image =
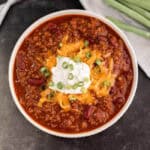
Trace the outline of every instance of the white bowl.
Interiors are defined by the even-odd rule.
[[[33,125],[39,129],[49,134],[61,137],[70,138],[77,138],[84,137],[96,134],[103,131],[111,126],[119,120],[127,110],[133,100],[137,86],[138,78],[138,72],[137,61],[135,53],[127,38],[123,32],[116,26],[104,17],[98,14],[91,12],[83,10],[66,10],[62,11],[56,12],[45,16],[39,19],[34,23],[27,29],[26,29],[17,42],[12,52],[9,64],[9,84],[11,92],[13,99],[19,110],[28,121]],[[60,16],[67,15],[72,15],[70,14],[82,15],[94,17],[98,19],[109,26],[110,27],[119,35],[125,43],[127,47],[132,60],[134,77],[133,80],[132,87],[128,99],[120,111],[109,121],[103,125],[97,128],[90,131],[83,132],[79,133],[63,133],[48,129],[35,121],[27,114],[19,102],[19,101],[15,92],[15,90],[13,80],[13,72],[16,54],[24,40],[31,32],[41,24],[47,21]]]

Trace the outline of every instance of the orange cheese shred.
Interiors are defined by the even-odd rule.
[[[71,43],[67,42],[69,38],[67,34],[62,40],[62,44],[60,48],[57,49],[56,55],[52,54],[49,54],[47,58],[43,64],[49,68],[49,70],[56,65],[56,58],[58,55],[61,56],[71,57],[78,56],[81,60],[82,61],[89,65],[91,74],[90,75],[91,80],[91,84],[86,93],[80,94],[76,94],[73,96],[83,104],[91,104],[93,103],[95,99],[93,95],[94,92],[97,97],[98,97],[108,96],[111,88],[114,85],[116,76],[113,72],[114,64],[113,58],[112,58],[110,53],[106,58],[107,62],[107,66],[105,60],[106,59],[102,55],[100,50],[90,49],[90,47],[84,47],[84,41],[82,40],[74,42]],[[71,105],[69,99],[69,94],[65,94],[60,92],[56,92],[55,97],[54,95],[53,101],[57,102],[62,109],[66,111],[68,111],[71,109]],[[45,90],[41,92],[41,97],[39,101],[38,106],[41,107],[44,102],[49,102],[48,98],[47,100],[47,95],[50,91],[50,89]],[[100,65],[99,66],[95,66],[94,62],[95,64],[96,59],[100,59],[102,61]],[[91,56],[87,59],[86,54],[87,52],[91,52]]]

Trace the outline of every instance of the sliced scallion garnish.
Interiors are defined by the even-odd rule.
[[[68,67],[68,63],[67,62],[63,62],[62,67],[65,69],[69,68]]]
[[[84,42],[84,47],[88,47],[89,46],[89,42],[90,41],[86,40]]]
[[[74,77],[72,73],[69,73],[68,78],[70,80],[72,80]]]
[[[47,95],[48,100],[52,100],[50,99],[53,98],[55,94],[55,92],[53,91],[51,91],[50,94]]]
[[[48,70],[47,67],[44,66],[40,68],[40,72],[43,73],[44,73]]]
[[[92,56],[91,53],[92,52],[86,52],[85,56],[87,57],[85,58],[89,58],[88,59]]]
[[[102,86],[109,87],[111,85],[110,81],[106,80],[102,83],[104,85]]]
[[[71,101],[72,102],[77,100],[77,98],[73,96],[69,96],[69,101]]]
[[[79,88],[80,87],[84,86],[84,82],[83,81],[79,81],[78,84]]]
[[[78,63],[79,62],[81,62],[80,57],[76,56],[73,58],[74,61]]]
[[[84,80],[85,82],[89,82],[90,79],[87,77],[85,77]]]
[[[87,91],[86,88],[82,87],[81,90],[81,91],[84,95]]]
[[[50,82],[49,83],[48,85],[51,87],[54,86],[54,82],[52,81]]]
[[[62,58],[62,56],[58,55],[57,57],[58,59]]]
[[[63,89],[64,85],[62,82],[58,82],[57,85],[58,90],[59,89]]]
[[[50,76],[50,72],[45,72],[44,75],[45,77],[49,77]]]
[[[100,66],[102,62],[101,61],[100,59],[96,59],[95,62],[96,65]]]
[[[69,66],[68,66],[71,71],[75,68],[74,67],[73,64],[69,64]]]
[[[72,87],[72,89],[77,89],[78,88],[78,84],[76,82]]]
[[[70,85],[66,85],[65,88],[69,90],[73,87]]]
[[[44,66],[40,68],[40,72],[46,77],[49,77],[50,75],[50,73],[47,67]]]

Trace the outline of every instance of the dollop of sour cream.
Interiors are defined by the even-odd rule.
[[[88,88],[89,87],[91,83],[90,78],[90,69],[88,65],[87,64],[80,61],[78,62],[76,62],[72,59],[68,57],[64,57],[60,56],[58,57],[57,58],[57,62],[56,66],[52,68],[51,73],[52,71],[52,80],[50,86],[49,84],[49,88],[54,90],[59,91],[66,94],[78,94],[85,93]]]

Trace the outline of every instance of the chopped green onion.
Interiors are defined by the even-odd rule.
[[[40,72],[43,73],[44,73],[48,70],[47,67],[44,66],[40,68]]]
[[[76,62],[81,62],[80,57],[76,56],[72,59]]]
[[[86,88],[82,87],[81,90],[81,91],[84,95],[87,91]]]
[[[51,76],[50,75],[50,72],[45,72],[44,76],[47,77]]]
[[[44,66],[40,68],[40,72],[46,77],[49,77],[50,75],[50,73],[47,67]]]
[[[111,85],[110,81],[106,80],[103,82],[103,86],[108,87]]]
[[[59,59],[63,56],[58,55],[57,58]]]
[[[68,78],[70,80],[72,80],[74,77],[72,73],[69,73]]]
[[[73,96],[69,96],[69,101],[71,101],[72,102],[77,100],[77,98]]]
[[[59,89],[63,89],[64,86],[62,82],[58,82],[57,85],[58,90]]]
[[[59,48],[61,48],[63,44],[60,42],[59,44]]]
[[[69,68],[68,67],[68,63],[67,62],[63,62],[62,67],[65,69]]]
[[[79,83],[78,81],[78,86],[81,87],[85,84],[83,83],[85,82],[81,81]]]
[[[101,61],[100,59],[96,59],[95,62],[96,65],[100,66],[102,62]]]
[[[69,64],[69,66],[68,66],[70,70],[73,70],[74,68],[73,64]]]
[[[92,52],[86,52],[85,56],[87,57],[85,58],[90,58],[92,56],[91,53]]]
[[[76,82],[72,87],[72,89],[77,89],[78,88],[78,84]]]
[[[53,90],[51,93],[47,95],[47,98],[50,100],[53,96],[54,98],[55,93]]]
[[[90,79],[87,77],[85,77],[84,80],[85,82],[89,82]]]
[[[64,86],[67,88],[65,89],[69,89],[68,90],[72,88],[72,87],[73,86],[69,85]]]
[[[89,42],[90,41],[86,40],[84,42],[84,47],[88,47],[89,46]]]
[[[54,82],[52,81],[50,82],[49,83],[48,85],[51,87],[54,86]]]

